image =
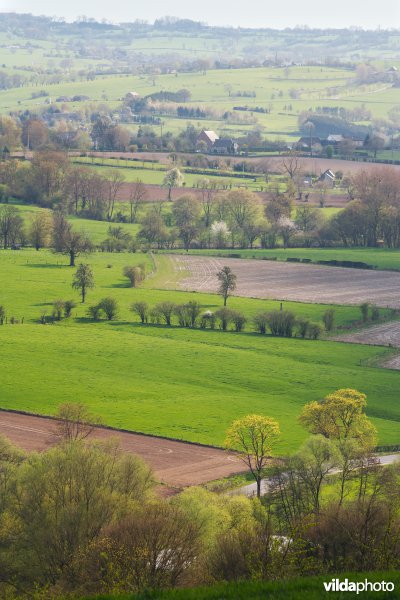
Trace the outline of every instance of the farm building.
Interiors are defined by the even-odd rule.
[[[319,137],[315,137],[303,136],[297,141],[296,146],[299,149],[309,149],[310,147],[310,142],[312,147],[316,146],[317,145],[321,145],[321,140]]]
[[[335,174],[329,169],[320,175],[319,180],[321,182],[327,183],[327,184],[332,186],[332,188],[335,184]]]
[[[212,152],[218,154],[237,154],[239,147],[237,143],[231,138],[222,138],[215,141],[212,148]]]
[[[204,142],[207,146],[207,150],[210,151],[217,140],[219,140],[219,137],[214,131],[210,130],[204,130],[198,135],[197,139],[197,143],[202,142]]]
[[[140,94],[134,91],[130,91],[132,92],[128,92],[125,97],[125,100],[129,101],[132,100],[136,100],[140,98]]]

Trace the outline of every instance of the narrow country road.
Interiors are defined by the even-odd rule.
[[[245,495],[249,497],[256,496],[257,489],[256,482],[249,484],[228,492],[229,495]],[[388,465],[392,464],[400,460],[400,453],[396,454],[392,454],[377,456],[379,459],[379,463],[381,466]],[[272,478],[267,478],[262,480],[261,487],[261,495],[265,495],[269,492],[272,481]]]

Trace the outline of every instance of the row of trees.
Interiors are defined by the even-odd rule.
[[[272,417],[249,415],[233,422],[227,431],[226,446],[236,452],[253,474],[260,496],[262,479],[268,467],[268,495],[261,499],[212,493],[202,488],[190,488],[169,499],[156,498],[152,471],[137,457],[122,452],[115,443],[94,442],[94,425],[100,422],[80,405],[65,405],[60,408],[53,432],[54,447],[40,454],[25,455],[4,438],[0,438],[0,591],[7,598],[26,598],[39,593],[53,599],[81,595],[142,592],[146,590],[244,580],[278,580],[318,573],[337,576],[340,572],[397,569],[400,563],[399,538],[399,466],[379,467],[372,453],[377,435],[365,413],[366,399],[362,393],[349,389],[335,391],[319,402],[310,402],[304,408],[299,420],[311,436],[295,454],[272,467],[270,457],[280,438],[279,424]]]

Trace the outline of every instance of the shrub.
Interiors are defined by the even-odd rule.
[[[61,320],[65,305],[64,301],[60,299],[59,299],[53,302],[53,316],[57,321]]]
[[[73,308],[77,307],[76,306],[76,304],[74,301],[70,300],[64,302],[64,316],[65,318],[69,318],[71,315]]]
[[[309,338],[314,340],[318,339],[321,335],[323,330],[322,327],[319,323],[314,323],[310,322],[308,326],[308,336]]]
[[[379,310],[380,309],[376,306],[374,304],[371,308],[371,319],[372,321],[376,321],[378,320],[380,315]]]
[[[300,337],[304,339],[307,335],[309,329],[310,321],[307,319],[300,319],[296,321],[297,331]]]
[[[335,310],[333,309],[329,309],[323,314],[322,318],[325,328],[327,332],[333,331],[332,330],[334,326],[335,314]]]
[[[266,312],[260,312],[254,317],[253,321],[255,329],[258,333],[262,334],[266,334],[266,332],[268,324],[268,313]]]
[[[188,326],[188,316],[187,311],[186,304],[178,304],[180,305],[175,305],[174,312],[178,320],[178,322],[179,326],[184,327]]]
[[[216,318],[215,314],[211,311],[205,311],[201,317],[200,326],[203,330],[207,328],[207,326],[211,329],[215,329]]]
[[[88,308],[87,313],[90,318],[96,321],[98,321],[100,318],[102,312],[102,308],[99,303],[98,305],[93,305]]]
[[[369,302],[365,302],[359,305],[359,307],[361,312],[362,320],[364,323],[368,321],[369,306]]]
[[[130,287],[136,287],[143,281],[144,277],[144,271],[141,266],[126,266],[123,270],[123,275],[129,279],[130,283]]]
[[[228,326],[232,320],[232,311],[226,307],[223,307],[215,312],[215,315],[219,321],[219,326],[223,331],[227,331]]]
[[[246,317],[241,313],[237,311],[231,311],[232,313],[231,319],[234,325],[234,328],[236,332],[240,332],[244,329],[246,321],[247,321]]]
[[[160,324],[161,322],[161,315],[159,311],[157,306],[151,309],[149,313],[151,323],[156,324]]]
[[[286,337],[292,337],[293,329],[295,322],[295,317],[293,313],[289,311],[272,311],[268,313],[268,325],[271,331],[271,335]]]
[[[140,318],[142,324],[147,323],[148,321],[148,304],[145,302],[136,302],[131,305],[131,309],[132,311],[137,313]]]
[[[118,305],[115,299],[111,297],[107,297],[103,299],[102,299],[99,304],[100,309],[105,313],[107,320],[111,321],[112,320],[116,318],[118,313]]]
[[[2,326],[6,317],[6,313],[5,309],[3,305],[0,305],[0,323]]]
[[[172,316],[174,312],[174,310],[176,306],[173,302],[168,301],[164,301],[156,305],[155,309],[167,326],[171,325]]]
[[[195,301],[190,301],[184,306],[186,306],[187,316],[188,314],[189,327],[195,327],[200,313],[201,307],[199,303]]]

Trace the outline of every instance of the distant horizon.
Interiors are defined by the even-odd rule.
[[[89,15],[79,15],[75,17],[68,18],[63,16],[29,12],[23,12],[11,10],[0,10],[0,14],[6,14],[29,15],[35,17],[44,17],[70,24],[84,21],[117,26],[125,24],[132,24],[138,21],[150,26],[154,26],[156,21],[166,18],[170,18],[179,20],[189,20],[207,27],[233,29],[237,30],[241,29],[248,30],[275,30],[279,31],[290,30],[330,30],[369,31],[387,31],[400,32],[400,25],[397,27],[385,27],[378,25],[374,28],[370,27],[358,25],[329,26],[300,24],[294,25],[279,26],[267,25],[262,26],[258,25],[243,25],[211,23],[203,20],[186,17],[177,17],[174,15],[161,15],[153,19],[131,19],[115,20],[93,17]]]
[[[300,4],[295,0],[286,0],[284,10],[270,9],[263,1],[253,3],[251,12],[244,6],[232,6],[228,0],[203,0],[201,5],[193,4],[189,5],[183,0],[169,0],[167,11],[179,19],[188,19],[206,24],[212,27],[242,28],[249,29],[275,29],[279,30],[299,28],[326,29],[400,30],[400,8],[398,0],[381,0],[378,9],[375,0],[366,0],[354,3],[347,0],[336,0],[334,10],[327,11],[321,10],[320,0],[305,0]],[[106,21],[115,25],[140,20],[153,24],[155,20],[165,17],[166,6],[162,0],[153,0],[152,4],[135,6],[124,5],[117,8],[102,0],[86,0],[84,6],[77,0],[72,0],[58,9],[59,13],[55,15],[53,0],[0,0],[0,13],[13,12],[19,14],[28,14],[65,19],[66,22],[73,22],[83,15],[98,22]]]

